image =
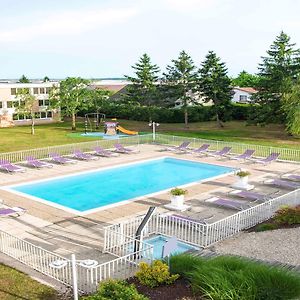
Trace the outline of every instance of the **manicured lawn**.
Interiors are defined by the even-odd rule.
[[[211,122],[191,123],[187,130],[182,123],[169,124],[162,124],[157,128],[158,133],[177,135],[198,138],[213,139],[217,140],[230,141],[241,143],[258,144],[277,147],[285,147],[299,149],[300,145],[300,140],[287,135],[283,126],[271,124],[265,127],[249,126],[245,126],[244,122],[233,121],[225,123],[225,128],[219,128],[215,122]],[[82,137],[78,134],[73,134],[70,128],[70,122],[41,125],[36,125],[36,134],[32,137],[29,126],[22,126],[10,128],[0,128],[0,135],[1,139],[0,148],[0,152],[5,152],[36,148],[48,146],[82,142],[100,139],[98,138],[90,138]],[[147,122],[143,122],[124,120],[119,120],[121,126],[131,130],[135,130],[141,132],[151,132]],[[84,123],[79,121],[78,124],[78,132],[84,132]]]
[[[0,300],[14,300],[18,299],[31,300],[58,300],[59,298],[55,290],[32,279],[27,275],[4,265],[0,264]]]

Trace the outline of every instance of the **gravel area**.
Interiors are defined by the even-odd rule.
[[[218,243],[214,246],[214,250],[218,253],[223,254],[230,254],[243,256],[270,261],[275,261],[296,266],[300,266],[300,228],[285,229],[281,229],[261,232],[250,232],[252,233],[243,232],[236,236]]]

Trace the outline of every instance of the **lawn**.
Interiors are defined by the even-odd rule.
[[[240,143],[259,144],[268,146],[293,148],[296,149],[300,147],[300,139],[293,138],[286,133],[283,126],[271,124],[264,127],[250,126],[246,126],[244,122],[233,121],[225,123],[224,128],[219,128],[215,122],[205,122],[191,123],[187,130],[182,123],[168,124],[161,124],[157,129],[158,133],[177,135],[198,138],[213,139],[218,140],[239,142]],[[80,134],[74,134],[71,130],[70,122],[62,122],[62,123],[42,125],[36,125],[36,134],[32,137],[29,126],[21,126],[9,128],[0,128],[0,135],[1,139],[0,148],[0,152],[5,152],[36,148],[48,146],[83,142],[92,140],[96,140],[99,138],[91,138],[81,137]],[[120,125],[131,130],[136,130],[140,132],[152,132],[147,122],[143,122],[124,120],[119,120]],[[84,125],[82,121],[78,121],[78,133],[84,132]]]
[[[32,300],[58,300],[59,298],[56,291],[53,289],[34,280],[27,275],[7,266],[0,264],[0,300],[13,300],[17,299]]]

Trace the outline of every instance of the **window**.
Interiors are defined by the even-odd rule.
[[[49,100],[47,99],[40,99],[39,102],[39,106],[41,107],[45,106],[49,106]]]
[[[3,105],[1,100],[0,103],[0,108],[3,108]]]
[[[17,91],[16,88],[11,88],[11,95],[16,95]]]
[[[52,118],[52,111],[47,111],[47,118]]]
[[[13,101],[7,101],[7,108],[13,108]]]
[[[39,89],[37,88],[33,88],[33,93],[35,94],[39,94]]]
[[[239,98],[240,102],[247,102],[248,100],[248,96],[246,95],[240,95]]]
[[[50,94],[50,87],[46,87],[46,94]]]
[[[40,114],[40,118],[43,119],[45,119],[47,117],[46,112],[41,112]]]
[[[45,88],[40,88],[40,94],[45,94]]]
[[[39,107],[44,106],[44,101],[43,100],[39,100],[39,106],[41,106]]]

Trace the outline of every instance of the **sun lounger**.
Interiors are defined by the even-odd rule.
[[[215,204],[219,206],[236,210],[244,210],[251,207],[248,203],[243,202],[235,200],[224,198],[217,197],[213,197],[204,201],[207,202]]]
[[[300,188],[300,184],[299,184],[295,182],[285,180],[277,179],[269,179],[263,182],[266,184],[276,186],[282,188],[292,189],[296,189]]]
[[[84,153],[80,150],[75,150],[73,154],[74,154],[74,158],[82,160],[97,160],[98,158],[89,154]]]
[[[46,167],[51,168],[53,167],[53,165],[36,159],[35,157],[31,156],[30,156],[26,158],[27,162],[28,165],[32,167],[38,168],[42,168]]]
[[[210,146],[210,144],[203,144],[203,145],[196,149],[191,150],[190,153],[195,154],[203,154],[207,151]]]
[[[241,160],[245,160],[251,158],[252,155],[254,154],[255,150],[247,149],[243,154],[235,156],[230,158],[231,159],[240,161]]]
[[[136,153],[138,152],[137,150],[124,147],[122,144],[118,143],[117,142],[114,146],[115,148],[115,152],[119,153],[130,154]]]
[[[294,181],[300,181],[300,175],[296,174],[285,174],[281,176],[282,178]]]
[[[189,150],[186,148],[189,146],[190,142],[186,141],[184,142],[178,146],[172,146],[161,149],[160,151],[178,151],[183,152],[181,151],[185,151]]]
[[[236,190],[229,192],[229,194],[235,196],[251,201],[256,202],[254,201],[259,201],[263,202],[269,200],[273,198],[273,196],[279,193],[279,191],[274,192],[276,193],[268,194],[262,194],[257,192],[240,190]]]
[[[277,160],[278,156],[279,158],[280,153],[271,153],[269,156],[263,159],[261,159],[251,160],[255,163],[259,163],[265,165],[266,165],[276,160]]]
[[[50,153],[49,156],[51,157],[52,161],[60,164],[67,164],[76,163],[76,161],[66,158],[57,153]]]
[[[208,224],[207,221],[208,220],[214,217],[213,215],[206,218],[200,219],[196,219],[185,216],[174,214],[167,217],[171,220],[177,220],[190,221],[195,223],[204,224]]]
[[[27,170],[25,169],[14,164],[13,164],[7,160],[0,160],[0,169],[8,172],[9,173],[25,172]]]
[[[10,208],[4,208],[0,209],[0,217],[4,217],[13,216],[17,217],[25,213],[26,211],[26,209],[19,207],[12,207]]]
[[[207,152],[207,154],[215,157],[222,157],[226,155],[231,151],[231,147],[224,147],[222,150],[218,151],[211,152]]]
[[[119,154],[110,151],[102,148],[98,146],[99,147],[95,147],[94,150],[95,152],[92,154],[104,157],[109,157],[118,156]]]

